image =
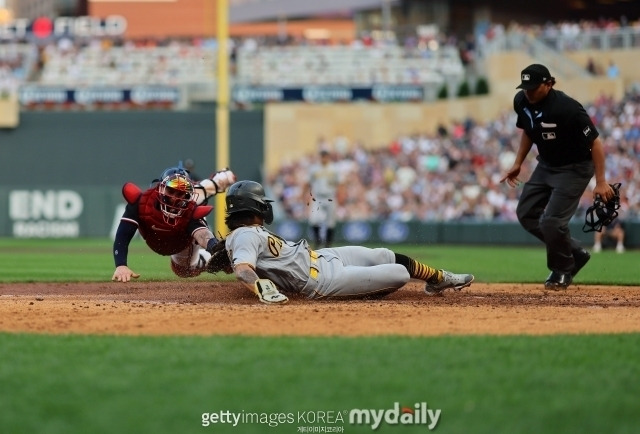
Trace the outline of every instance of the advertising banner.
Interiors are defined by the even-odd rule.
[[[418,85],[381,85],[366,87],[355,87],[335,85],[325,85],[297,87],[257,86],[235,86],[232,91],[232,99],[239,103],[295,102],[323,103],[330,102],[346,102],[363,101],[386,102],[408,102],[413,101],[420,102],[424,100],[425,95],[424,88]]]
[[[19,18],[11,21],[0,23],[0,40],[6,41],[19,40],[28,40],[36,42],[65,37],[72,38],[117,37],[124,35],[127,27],[127,21],[125,17],[118,15],[113,15],[102,18],[88,16],[70,17],[60,17],[52,18],[43,16],[33,19]]]
[[[180,101],[181,95],[180,89],[172,86],[156,85],[143,85],[124,88],[109,86],[93,86],[71,89],[60,86],[47,86],[30,85],[19,88],[19,101],[22,106],[31,108],[53,106],[80,106],[84,107],[108,105],[113,106],[132,106],[145,107],[158,106],[173,107]]]

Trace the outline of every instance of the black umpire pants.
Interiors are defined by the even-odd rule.
[[[592,160],[559,167],[551,167],[540,160],[531,177],[524,185],[517,208],[517,217],[523,228],[538,238],[546,245],[547,257],[547,266],[550,270],[565,273],[570,273],[574,266],[574,258],[573,253],[581,248],[579,241],[571,237],[568,224],[576,212],[581,197],[594,174],[594,166]]]

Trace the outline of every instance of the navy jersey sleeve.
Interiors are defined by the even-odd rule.
[[[113,247],[113,251],[115,266],[127,265],[128,249],[130,243],[137,230],[138,226],[134,223],[128,220],[122,219],[117,229]]]
[[[135,225],[139,225],[139,206],[137,202],[133,204],[127,204],[124,212],[120,220],[126,220],[131,222],[135,224]]]
[[[188,232],[192,234],[197,230],[204,227],[204,228],[208,228],[208,225],[205,219],[191,219],[187,228]]]
[[[131,204],[127,204],[117,229],[113,247],[113,251],[115,266],[127,265],[128,247],[138,228],[139,222],[138,202]]]

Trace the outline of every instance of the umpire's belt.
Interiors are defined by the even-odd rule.
[[[310,267],[309,276],[314,279],[317,280],[319,274],[319,270],[317,266],[318,259],[319,255],[313,250],[309,250],[310,258]]]

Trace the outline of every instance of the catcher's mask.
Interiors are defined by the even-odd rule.
[[[583,232],[587,233],[594,231],[601,232],[603,227],[610,225],[618,215],[617,211],[620,207],[620,191],[621,183],[611,184],[610,185],[614,191],[614,195],[608,202],[604,202],[600,196],[596,194],[593,205],[586,210],[585,223],[583,226]]]
[[[266,224],[272,223],[273,219],[273,210],[271,204],[273,200],[266,198],[263,186],[257,182],[244,180],[245,181],[239,181],[231,185],[227,191],[226,196],[226,201],[227,213],[228,215],[245,211],[250,211],[256,213],[261,216]]]
[[[194,201],[195,197],[194,192],[194,187],[188,176],[177,173],[165,177],[158,185],[157,189],[159,197],[160,206],[165,222],[171,225],[176,225],[178,220],[184,213],[188,209],[190,202]]]

